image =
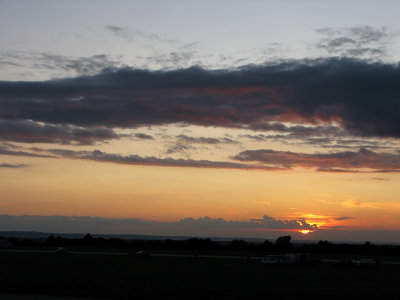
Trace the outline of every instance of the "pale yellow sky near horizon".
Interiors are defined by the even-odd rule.
[[[348,229],[400,229],[400,205],[397,198],[399,190],[398,182],[400,174],[348,173],[318,172],[310,168],[296,168],[292,170],[271,171],[257,170],[238,170],[215,168],[169,167],[129,165],[73,159],[57,158],[37,158],[9,156],[3,156],[10,163],[28,164],[27,167],[14,169],[0,168],[0,188],[1,194],[0,207],[2,214],[19,215],[37,215],[94,216],[110,218],[137,218],[161,221],[175,221],[188,217],[198,218],[206,216],[231,220],[246,220],[260,218],[265,214],[280,220],[290,220],[305,218],[309,223],[327,227],[342,226]]]

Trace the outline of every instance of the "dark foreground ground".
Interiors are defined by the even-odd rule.
[[[328,263],[323,263],[317,266],[262,265],[259,260],[218,258],[161,257],[151,256],[147,257],[100,255],[40,253],[14,253],[0,252],[0,299],[23,299],[17,295],[48,295],[116,299],[323,299],[336,299],[343,297],[357,299],[400,299],[400,265],[381,265],[376,268],[367,268],[347,266],[338,267]]]

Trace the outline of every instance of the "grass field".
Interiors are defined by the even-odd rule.
[[[129,256],[58,254],[30,253],[0,253],[0,261],[2,268],[0,272],[0,293],[19,294],[42,294],[66,296],[123,299],[304,299],[334,299],[345,296],[357,299],[400,299],[399,265],[383,265],[376,268],[336,267],[331,264],[322,264],[318,266],[270,266],[261,264],[258,260],[247,261],[238,259],[204,258],[193,259],[178,257],[139,257]]]

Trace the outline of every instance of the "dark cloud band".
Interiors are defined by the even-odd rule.
[[[361,147],[358,151],[346,151],[320,154],[322,153],[311,154],[282,151],[277,151],[268,149],[254,150],[247,150],[240,153],[234,157],[237,161],[246,162],[254,162],[271,165],[299,166],[304,167],[316,167],[319,171],[332,172],[356,172],[363,169],[371,169],[377,172],[396,172],[400,171],[400,155],[391,153],[378,153]]]
[[[85,128],[68,125],[62,125],[43,124],[27,120],[19,120],[15,121],[11,120],[0,120],[0,140],[5,140],[17,142],[32,143],[50,143],[69,144],[73,142],[79,144],[93,144],[97,141],[101,141],[118,138],[117,134],[111,129],[107,128]]]
[[[270,167],[266,166],[223,161],[198,160],[186,159],[177,159],[169,158],[145,157],[137,155],[125,155],[106,153],[99,150],[87,151],[79,151],[60,149],[52,149],[48,150],[41,150],[63,158],[79,159],[83,159],[101,162],[107,162],[132,165],[162,166],[177,167],[213,168],[238,169],[250,169],[274,171],[275,170],[285,170],[288,168],[277,166]]]
[[[64,232],[72,229],[87,232],[88,228],[97,232],[109,232],[115,230],[121,230],[121,228],[128,230],[143,229],[143,227],[152,228],[157,228],[165,230],[169,228],[174,230],[179,229],[203,230],[224,229],[234,229],[238,230],[243,229],[298,230],[304,229],[307,230],[318,230],[317,225],[308,223],[305,219],[291,220],[279,220],[269,216],[265,215],[261,219],[240,221],[228,220],[221,218],[202,217],[200,218],[185,218],[178,221],[168,222],[147,220],[136,218],[123,219],[81,216],[48,216],[26,215],[20,216],[4,215],[0,215],[0,225],[3,230],[19,230],[29,228],[29,230],[48,230],[48,228],[55,228]],[[62,224],[64,224],[60,227],[56,227]]]
[[[183,123],[207,126],[238,127],[260,130],[267,127],[271,121],[276,122],[284,121],[313,124],[320,122],[331,124],[337,124],[357,135],[365,136],[400,137],[400,84],[400,70],[398,66],[379,63],[374,63],[353,59],[330,59],[299,61],[289,61],[263,66],[248,66],[233,70],[205,70],[197,67],[172,71],[154,71],[123,69],[115,71],[105,71],[99,75],[41,82],[0,82],[0,120],[30,120],[56,124],[96,127],[133,127],[174,123]]]

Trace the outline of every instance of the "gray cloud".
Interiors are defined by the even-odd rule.
[[[189,232],[201,232],[204,234],[218,230],[222,232],[229,229],[234,230],[270,229],[277,230],[298,230],[303,229],[314,230],[318,230],[318,226],[307,223],[304,219],[292,220],[278,220],[266,215],[261,219],[240,221],[226,220],[222,218],[200,217],[202,218],[185,218],[178,221],[167,222],[141,219],[137,218],[122,219],[81,216],[50,216],[28,215],[17,216],[7,215],[0,215],[0,227],[4,230],[34,230],[66,232],[82,232],[103,233],[108,233],[112,232],[117,233],[130,233],[134,232],[145,233],[156,230],[167,233],[171,232],[175,233],[184,231]]]
[[[113,25],[109,25],[104,28],[108,30],[118,37],[129,40],[132,39],[132,34],[131,34],[129,29]]]
[[[263,141],[267,141],[268,140],[268,136],[263,134],[252,135],[250,134],[244,134],[246,135],[241,135],[238,137],[242,138],[246,138],[250,140],[259,142]]]
[[[80,233],[105,234],[110,233],[133,234],[170,235],[176,236],[180,235],[210,237],[214,236],[229,237],[239,237],[241,236],[267,238],[276,238],[282,235],[296,235],[296,230],[303,229],[299,223],[302,220],[293,220],[285,221],[272,218],[274,220],[269,220],[269,215],[259,219],[261,220],[266,219],[266,223],[272,224],[272,228],[267,224],[259,224],[255,220],[239,221],[233,221],[220,218],[186,218],[179,221],[171,222],[166,222],[150,220],[145,220],[137,218],[121,219],[96,217],[82,216],[50,216],[26,215],[16,216],[4,214],[0,216],[0,227],[4,231],[37,231],[59,233]],[[358,241],[363,242],[367,241],[376,242],[400,242],[400,232],[393,230],[349,230],[341,226],[335,226],[330,228],[319,228],[312,233],[312,239],[317,240],[348,241]],[[306,227],[314,225],[307,223]],[[292,225],[284,225],[289,222]],[[279,226],[275,223],[284,224]]]
[[[17,168],[24,168],[28,166],[29,165],[23,164],[14,164],[4,163],[0,163],[0,168],[8,168],[12,169]]]
[[[183,167],[206,168],[214,168],[260,170],[270,171],[281,170],[286,170],[290,168],[283,166],[268,166],[253,164],[247,164],[225,161],[196,160],[190,159],[174,159],[169,157],[165,158],[160,158],[152,156],[145,157],[137,155],[125,155],[106,153],[99,150],[87,151],[84,150],[78,151],[66,149],[44,149],[36,147],[28,148],[32,152],[12,150],[12,148],[4,144],[0,146],[0,155],[21,156],[44,158],[60,158],[79,159],[90,160],[100,162],[105,162],[132,165],[162,166],[169,167]],[[171,153],[179,152],[179,148],[174,151],[171,149]],[[191,148],[185,148],[181,150],[183,151],[186,149],[193,149]]]
[[[278,229],[301,229],[316,230],[319,228],[314,224],[309,224],[305,219],[287,220],[278,220],[274,218],[267,215],[265,215],[259,219],[253,219],[245,221],[232,221],[226,220],[222,218],[212,218],[208,217],[200,218],[186,218],[179,221],[180,224],[191,226],[210,227],[220,227],[243,228],[255,228]]]
[[[398,169],[384,169],[380,170],[377,170],[374,172],[379,173],[396,173],[400,172],[400,170]]]
[[[95,74],[100,72],[101,70],[106,69],[114,68],[120,65],[118,62],[111,60],[109,56],[104,54],[95,55],[88,57],[80,57],[76,58],[72,57],[67,57],[59,55],[48,53],[41,53],[40,60],[35,65],[40,68],[45,68],[57,70],[72,71],[76,72],[78,74]]]
[[[186,43],[186,44],[176,39],[170,39],[164,38],[157,34],[153,33],[149,33],[142,30],[131,30],[130,28],[113,25],[109,25],[104,28],[109,31],[118,37],[129,41],[134,40],[140,39],[144,42],[156,42],[165,44],[176,45],[180,45],[179,49],[187,50],[192,49],[198,42]]]
[[[195,149],[195,148],[189,145],[181,143],[176,143],[176,144],[168,148],[166,152],[164,153],[169,154],[180,153],[185,155],[188,156],[188,154],[187,152]]]
[[[55,158],[55,156],[54,155],[44,154],[39,154],[30,152],[15,150],[10,150],[10,146],[6,145],[8,144],[3,144],[1,145],[0,146],[0,155],[20,156],[30,157],[45,158]]]
[[[247,139],[253,142],[278,141],[282,143],[298,145],[301,144],[306,144],[320,147],[328,149],[352,149],[367,148],[377,150],[384,150],[383,149],[395,151],[400,146],[398,140],[392,139],[378,140],[372,137],[355,138],[349,133],[337,127],[331,126],[315,126],[309,127],[296,125],[298,126],[282,126],[282,128],[277,128],[273,131],[278,131],[278,134],[250,134],[238,135],[239,139]]]
[[[317,48],[324,50],[330,55],[336,55],[350,57],[373,58],[380,58],[387,54],[387,44],[391,36],[386,27],[378,28],[374,28],[370,26],[356,26],[358,27],[344,28],[323,28],[315,30],[319,33],[326,36],[317,43]]]
[[[179,142],[199,144],[237,144],[238,142],[230,138],[226,137],[220,138],[200,137],[193,137],[182,134],[181,134],[177,136],[177,138]]]
[[[105,69],[114,69],[121,66],[121,63],[114,60],[108,55],[102,54],[95,55],[88,57],[73,57],[60,55],[48,52],[26,51],[4,51],[0,53],[0,64],[5,66],[9,65],[19,67],[29,67],[35,70],[49,70],[54,71],[56,76],[61,72],[66,72],[70,75],[76,76],[77,75],[93,75]]]
[[[75,126],[65,125],[61,125],[45,124],[27,120],[0,120],[0,140],[4,140],[16,142],[33,143],[53,143],[68,144],[72,142],[80,144],[93,144],[97,141],[101,141],[118,138],[118,136],[112,129],[106,128],[100,128],[96,127],[92,128],[83,128]]]
[[[188,151],[194,150],[195,148],[193,144],[209,145],[232,144],[239,144],[239,142],[232,139],[228,137],[215,138],[207,137],[194,137],[182,134],[176,136],[176,141],[174,145],[168,148],[166,154],[180,153],[183,154],[188,155]]]
[[[161,54],[145,57],[146,64],[156,64],[164,67],[165,68],[174,69],[187,67],[191,65],[194,57],[197,51],[191,50],[180,49],[182,50],[178,50],[169,52]]]
[[[152,140],[153,138],[152,136],[144,133],[136,133],[135,136],[136,138],[144,140]]]
[[[62,149],[53,149],[45,150],[36,149],[36,151],[42,151],[51,153],[53,155],[58,155],[61,157],[75,159],[83,159],[101,162],[109,162],[122,164],[135,165],[165,166],[180,167],[214,168],[243,169],[277,170],[287,169],[279,166],[271,167],[258,165],[246,164],[232,162],[185,159],[162,158],[152,157],[144,157],[137,155],[130,155],[122,156],[124,155],[106,153],[99,150],[87,151],[78,151]]]
[[[271,165],[299,166],[304,167],[315,167],[318,171],[331,172],[358,172],[366,168],[374,170],[376,172],[400,172],[400,155],[391,153],[379,153],[371,151],[365,148],[361,148],[357,151],[348,151],[328,153],[323,154],[319,153],[313,154],[279,151],[267,149],[257,150],[245,150],[233,158],[243,162],[256,162]]]
[[[316,170],[319,172],[328,172],[337,173],[358,173],[362,172],[362,171],[351,169],[338,168],[324,167],[318,167]]]
[[[344,217],[338,217],[334,219],[336,220],[343,221],[347,220],[356,219],[352,217],[342,216]]]
[[[390,179],[379,177],[375,177],[371,179],[374,179],[372,180],[383,181],[387,181]]]

